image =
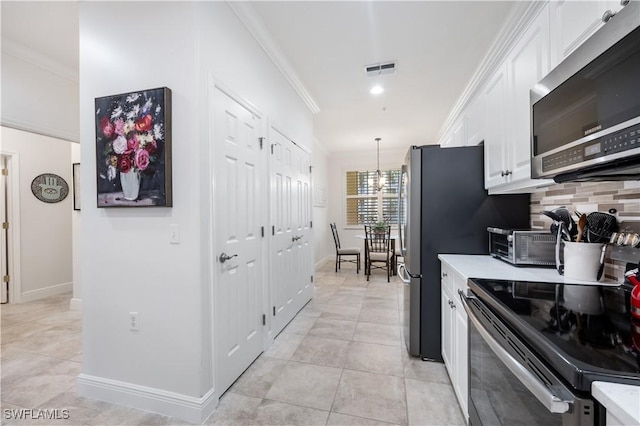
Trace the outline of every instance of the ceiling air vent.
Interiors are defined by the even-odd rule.
[[[386,62],[388,63],[383,63],[365,66],[365,72],[369,77],[388,74],[392,74],[396,72],[396,66],[395,62]]]

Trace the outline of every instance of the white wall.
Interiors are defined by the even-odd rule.
[[[329,156],[329,166],[328,170],[329,180],[329,203],[328,218],[329,222],[335,222],[338,228],[341,243],[341,247],[363,247],[363,240],[354,237],[355,235],[364,234],[364,227],[346,227],[345,220],[345,199],[346,195],[344,177],[347,170],[375,170],[377,166],[376,144],[372,143],[370,151],[355,154],[333,153]],[[400,169],[409,146],[408,144],[406,149],[388,150],[381,148],[380,153],[380,169]]]
[[[252,103],[292,138],[310,148],[312,136],[311,114],[237,19],[225,2],[88,2],[80,4],[80,98],[82,155],[82,218],[83,372],[79,380],[79,390],[82,394],[196,421],[190,414],[206,405],[213,386],[211,327],[212,260],[209,237],[212,172],[208,168],[210,124],[208,105],[209,80],[210,76]],[[173,208],[123,209],[96,209],[94,122],[93,102],[95,97],[161,86],[170,87],[173,95],[173,184],[174,204]],[[143,16],[150,29],[144,32],[121,16]],[[128,328],[129,311],[139,312],[140,332],[131,332]],[[169,224],[179,225],[180,244],[169,245]],[[190,406],[187,413],[179,410]]]
[[[60,203],[45,203],[39,200],[32,194],[31,183],[36,176],[45,173],[53,173],[63,177],[72,189],[71,164],[71,142],[4,127],[2,126],[0,152],[17,155],[19,160],[19,180],[20,242],[20,282],[21,288],[20,301],[23,302],[71,290],[72,286],[72,235],[71,214],[72,204],[70,195]]]
[[[314,204],[313,213],[313,221],[315,257],[314,261],[317,267],[321,266],[321,263],[328,258],[332,258],[335,253],[335,248],[329,225],[330,222],[329,217],[329,157],[328,153],[318,141],[314,141],[313,166],[312,180],[313,184],[314,196],[316,191],[324,190],[326,202],[324,207],[319,207]]]
[[[2,48],[2,71],[1,75],[2,93],[2,110],[1,125],[72,141],[79,141],[78,80],[69,71],[60,69],[48,58],[30,51],[12,41],[3,39]]]

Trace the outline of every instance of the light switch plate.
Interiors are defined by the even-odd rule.
[[[169,237],[169,243],[172,244],[179,244],[179,226],[176,224],[170,224],[169,227],[170,234]]]

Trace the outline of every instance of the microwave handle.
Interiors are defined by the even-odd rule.
[[[493,351],[507,367],[540,402],[546,407],[549,412],[561,414],[569,412],[573,401],[564,400],[555,395],[542,383],[503,348],[500,345],[489,333],[471,311],[466,300],[474,298],[466,296],[461,290],[458,290],[463,306],[469,318],[480,334]]]

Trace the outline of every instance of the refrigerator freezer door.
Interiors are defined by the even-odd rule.
[[[401,244],[409,283],[404,286],[404,292],[403,330],[405,342],[409,353],[415,356],[420,356],[420,339],[421,317],[420,305],[421,295],[421,208],[422,156],[420,148],[411,147],[405,158],[405,163],[402,169],[401,192],[400,198],[401,206],[400,232],[402,240]]]

